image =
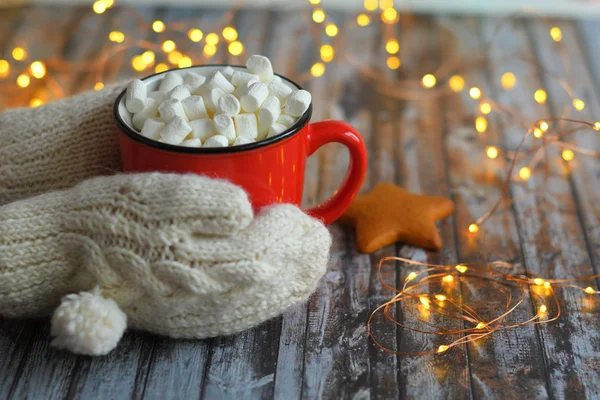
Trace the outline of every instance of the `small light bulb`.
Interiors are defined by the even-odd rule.
[[[320,53],[321,59],[325,62],[329,62],[333,60],[334,56],[334,50],[332,46],[328,44],[323,44],[320,49]]]
[[[172,51],[174,52],[169,53],[167,58],[168,58],[169,63],[170,63],[173,65],[177,65],[183,57],[183,55],[181,52],[177,51]]]
[[[141,57],[143,62],[147,65],[150,66],[154,64],[155,60],[155,54],[153,51],[149,50],[148,50],[144,52]]]
[[[321,0],[309,0],[310,4],[315,5],[316,5],[320,4]]]
[[[381,17],[383,22],[387,24],[390,24],[396,22],[398,18],[398,14],[396,10],[395,9],[390,7],[391,8],[386,8],[382,13]]]
[[[560,28],[556,27],[552,27],[550,30],[550,35],[555,42],[560,42],[562,39],[562,33]]]
[[[7,76],[10,70],[10,65],[8,61],[3,59],[0,59],[0,78],[3,78]]]
[[[327,36],[333,37],[337,36],[338,32],[338,28],[335,24],[331,23],[327,25],[325,29],[325,32]]]
[[[444,295],[439,294],[435,295],[435,298],[440,301],[444,301],[448,299],[447,298],[445,295]]]
[[[153,31],[158,33],[162,32],[165,30],[165,26],[164,22],[160,20],[157,20],[153,22],[152,27]]]
[[[179,61],[178,63],[178,67],[181,68],[185,68],[190,67],[192,66],[192,62],[191,58],[187,56],[183,56]]]
[[[479,99],[481,96],[481,90],[477,87],[473,87],[469,90],[469,94],[472,99]]]
[[[215,53],[216,55],[217,50],[216,46],[211,44],[206,44],[203,49],[204,54],[209,57],[212,57]]]
[[[575,155],[573,151],[569,149],[564,149],[562,152],[562,158],[566,161],[571,161],[574,159]]]
[[[188,31],[188,36],[191,41],[195,42],[199,42],[202,40],[203,36],[203,32],[199,29],[193,28]]]
[[[539,312],[542,313],[544,313],[548,310],[547,309],[546,305],[541,305],[539,308]]]
[[[321,23],[325,20],[326,16],[325,12],[322,9],[318,8],[314,10],[312,16],[313,21],[317,23]]]
[[[40,61],[35,61],[30,65],[30,69],[31,73],[35,78],[40,79],[44,77],[46,73],[46,67],[44,63]]]
[[[479,226],[476,224],[474,223],[469,225],[468,229],[470,233],[477,233],[479,230]]]
[[[103,89],[104,87],[104,86],[103,82],[99,81],[97,82],[96,82],[94,86],[94,90],[98,91],[99,90]]]
[[[206,44],[212,45],[215,46],[219,43],[219,36],[215,33],[208,33],[206,36],[205,40]]]
[[[401,65],[401,60],[397,57],[395,56],[391,56],[387,58],[386,63],[389,69],[395,70],[398,69]]]
[[[540,128],[543,132],[547,132],[549,128],[549,124],[545,121],[541,121],[540,124]]]
[[[13,58],[18,61],[21,61],[25,59],[27,55],[27,53],[24,48],[19,47],[17,47],[13,49],[12,54]]]
[[[414,272],[410,272],[408,276],[407,276],[405,280],[407,281],[411,281],[415,279],[417,276],[418,275]]]
[[[38,98],[35,98],[31,99],[29,104],[31,108],[35,108],[40,106],[44,104],[43,100],[42,100]]]
[[[163,63],[160,63],[156,65],[155,69],[155,73],[158,73],[166,71],[169,69],[168,65],[167,65]]]
[[[359,14],[357,17],[357,24],[362,27],[368,26],[370,22],[370,18],[368,15],[364,14]]]
[[[535,284],[538,285],[542,285],[544,284],[544,280],[540,278],[535,278],[534,281]]]
[[[422,79],[422,86],[425,88],[431,88],[435,86],[436,84],[436,79],[434,75],[432,74],[426,74]]]
[[[239,55],[243,52],[244,48],[242,43],[239,41],[234,41],[230,43],[228,47],[228,51],[231,52],[229,53],[235,56]]]
[[[422,305],[425,309],[430,309],[430,300],[425,296],[420,296],[419,298]]]
[[[459,92],[463,90],[465,85],[465,83],[464,78],[460,75],[454,75],[449,79],[448,83],[451,89],[455,92]]]
[[[164,41],[161,47],[162,49],[165,53],[169,53],[175,50],[176,48],[176,43],[171,40],[168,40]]]
[[[121,43],[124,41],[125,37],[124,33],[119,31],[111,31],[108,36],[110,41],[117,43]]]
[[[234,41],[238,38],[238,33],[235,28],[228,26],[223,29],[222,34],[223,38],[229,42]]]
[[[490,103],[488,102],[482,102],[480,105],[480,111],[485,115],[490,114],[492,110],[492,107]]]
[[[18,76],[16,82],[19,87],[24,88],[30,85],[30,78],[29,76],[25,74],[22,74]]]
[[[482,116],[478,117],[477,117],[475,121],[475,126],[476,130],[480,133],[484,133],[487,129],[488,127],[488,123],[486,118]]]
[[[595,122],[593,126],[593,129],[597,131],[600,131],[600,122]]]
[[[461,273],[465,273],[468,269],[468,267],[467,266],[463,264],[458,264],[460,265],[456,265],[455,269]]]
[[[483,329],[488,325],[482,322],[481,322],[476,325],[476,329]]]
[[[526,181],[530,178],[531,174],[531,170],[527,167],[522,167],[519,171],[518,173],[520,178],[524,181]]]
[[[594,294],[596,291],[591,287],[589,286],[584,289],[584,291],[588,294]]]
[[[546,92],[542,89],[539,89],[534,92],[534,98],[537,103],[542,104],[546,102],[547,96]]]
[[[325,70],[325,65],[322,63],[316,63],[312,65],[311,70],[311,74],[315,77],[320,77],[324,74]]]
[[[502,75],[501,79],[501,83],[504,89],[507,90],[511,90],[516,84],[517,80],[515,75],[511,72],[507,72]]]
[[[448,346],[444,345],[440,345],[437,350],[437,353],[442,353],[448,350],[449,348]]]
[[[576,110],[581,111],[584,109],[585,105],[585,103],[580,99],[577,98],[573,100],[573,105]]]
[[[106,4],[102,1],[98,0],[99,1],[94,2],[92,7],[94,12],[98,14],[101,14],[105,12],[107,8]]]
[[[142,59],[142,56],[140,55],[133,57],[131,63],[132,67],[134,70],[139,72],[143,71],[146,67],[146,65]]]
[[[398,41],[395,39],[389,39],[386,43],[386,47],[385,45],[386,51],[390,54],[394,54],[398,53],[400,47]]]
[[[454,277],[451,275],[448,275],[444,276],[442,280],[446,283],[450,283],[454,281]]]
[[[494,146],[488,146],[486,150],[486,155],[491,159],[493,159],[497,158],[499,153],[497,148]]]
[[[551,283],[547,281],[545,283],[544,281],[544,286],[547,290],[548,289],[551,287]]]
[[[539,138],[541,138],[543,135],[543,131],[539,128],[534,128],[534,137]]]
[[[378,1],[376,0],[364,0],[364,7],[366,10],[373,11],[377,9],[378,5]]]

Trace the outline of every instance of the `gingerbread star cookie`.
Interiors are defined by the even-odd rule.
[[[338,221],[345,225],[354,226],[356,230],[356,238],[358,249],[365,253],[371,253],[396,242],[401,242],[415,246],[438,251],[442,245],[442,240],[435,226],[435,221],[446,218],[454,211],[454,203],[450,199],[434,196],[419,195],[411,193],[395,185],[388,183],[380,183],[370,192],[356,198],[349,208]]]

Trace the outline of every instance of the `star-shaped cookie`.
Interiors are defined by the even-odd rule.
[[[338,222],[345,225],[354,226],[356,230],[356,238],[358,249],[365,253],[371,253],[396,242],[401,242],[415,246],[438,251],[442,245],[442,240],[436,228],[435,221],[446,218],[454,211],[454,203],[449,199],[441,197],[413,194],[395,185],[388,183],[381,183],[368,193],[357,197]]]

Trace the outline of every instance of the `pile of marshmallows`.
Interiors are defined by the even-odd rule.
[[[132,124],[144,136],[150,139],[174,145],[190,147],[223,147],[247,144],[275,136],[290,128],[308,108],[311,102],[311,94],[304,90],[294,90],[274,74],[270,60],[264,56],[252,55],[246,63],[247,72],[228,67],[216,72],[209,78],[189,71],[184,76],[178,71],[167,72],[156,91],[149,92],[145,82],[135,79],[127,88],[125,107],[132,115]]]

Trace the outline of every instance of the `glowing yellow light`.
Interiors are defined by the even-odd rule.
[[[576,110],[581,111],[584,109],[585,105],[585,103],[580,99],[574,99],[573,101],[573,105]]]
[[[562,152],[562,158],[566,161],[571,161],[574,159],[575,155],[573,151],[569,149],[564,149]]]
[[[204,47],[203,51],[206,56],[211,57],[215,54],[216,54],[217,49],[215,45],[207,44]]]
[[[539,308],[539,312],[542,313],[544,313],[548,310],[547,309],[546,305],[541,305]]]
[[[535,101],[539,103],[540,104],[546,103],[547,95],[544,89],[539,89],[535,91],[534,96]]]
[[[425,309],[430,309],[430,301],[426,296],[422,296],[419,298],[421,303]]]
[[[154,64],[155,60],[155,54],[153,51],[149,50],[147,51],[145,51],[141,56],[143,62],[148,66],[150,66]]]
[[[515,86],[517,81],[516,77],[513,73],[509,72],[507,72],[502,75],[501,79],[501,83],[504,89],[506,90],[510,90]]]
[[[18,76],[16,82],[19,87],[24,88],[30,85],[30,78],[28,75],[22,74]]]
[[[594,294],[595,292],[595,290],[591,287],[589,286],[584,289],[584,291],[588,294]]]
[[[8,74],[10,70],[10,65],[8,61],[3,59],[0,59],[0,78],[6,77]]]
[[[104,88],[104,86],[103,82],[99,82],[101,81],[97,82],[96,82],[93,88],[97,91],[98,90],[100,90]]]
[[[35,108],[40,106],[44,104],[43,100],[42,100],[38,98],[33,98],[32,100],[31,98],[29,105],[31,106],[29,107]]]
[[[325,31],[326,35],[333,37],[337,36],[338,32],[338,28],[335,24],[331,23],[326,26]]]
[[[437,350],[437,353],[442,353],[448,350],[449,348],[448,346],[444,345],[440,345]]]
[[[190,67],[192,66],[192,62],[191,58],[187,57],[188,56],[184,56],[179,60],[178,65],[178,67],[181,68],[185,68]]]
[[[544,280],[540,278],[535,278],[534,281],[535,284],[539,286],[543,285],[544,284]]]
[[[479,231],[479,227],[478,225],[473,223],[469,225],[468,229],[470,233],[477,233]]]
[[[125,37],[124,33],[119,31],[111,31],[108,36],[110,41],[118,43],[122,43],[124,41]]]
[[[177,65],[183,57],[183,54],[178,51],[174,51],[170,53],[169,53],[167,58],[170,63],[174,65]]]
[[[156,65],[155,69],[155,73],[158,73],[163,72],[169,69],[168,65],[167,65],[163,63],[160,63]]]
[[[436,79],[434,75],[432,74],[427,74],[425,75],[424,75],[421,82],[423,87],[426,88],[430,88],[434,87],[436,83]]]
[[[555,42],[560,42],[562,39],[562,32],[560,28],[556,27],[552,27],[550,30],[550,35]]]
[[[406,277],[406,281],[410,281],[414,280],[417,276],[418,275],[414,272],[410,272],[408,276]]]
[[[398,53],[400,47],[398,41],[395,39],[389,39],[386,43],[386,47],[385,45],[386,51],[390,54],[394,54]]]
[[[12,52],[12,56],[15,60],[20,61],[24,60],[26,58],[27,54],[27,53],[24,48],[19,47],[15,47]]]
[[[480,105],[480,111],[484,114],[486,115],[491,113],[492,109],[492,107],[490,103],[486,102],[482,102]]]
[[[203,32],[199,29],[193,28],[188,31],[188,36],[191,41],[196,42],[200,42],[203,37]]]
[[[397,57],[395,56],[391,56],[387,58],[386,63],[389,69],[395,70],[398,69],[401,65],[401,60]]]
[[[440,301],[444,301],[448,298],[444,295],[438,294],[439,295],[435,295],[435,298]]]
[[[537,138],[541,138],[543,135],[543,131],[539,128],[534,128],[534,136]]]
[[[531,175],[531,172],[529,168],[527,167],[522,167],[519,171],[518,173],[520,178],[525,181],[529,179]]]
[[[139,72],[144,70],[146,67],[146,65],[142,59],[142,56],[140,55],[133,57],[131,61],[131,64],[134,70]]]
[[[93,11],[98,14],[101,14],[105,12],[107,8],[106,4],[102,1],[99,0],[94,3],[93,4]]]
[[[543,121],[540,123],[540,127],[543,132],[547,132],[549,128],[549,126],[547,122],[546,121]]]
[[[157,20],[153,22],[152,27],[153,30],[158,33],[162,32],[165,30],[165,26],[164,22],[160,20]]]
[[[243,52],[244,48],[242,43],[239,41],[234,41],[229,44],[228,49],[230,53],[231,54],[235,56],[239,55]]]
[[[176,43],[171,40],[167,40],[165,41],[164,41],[161,47],[164,52],[169,53],[175,50],[176,48]]]
[[[44,77],[46,73],[46,67],[44,63],[40,61],[35,61],[30,65],[30,69],[31,73],[35,78],[40,79]]]
[[[454,75],[449,79],[448,83],[451,89],[455,92],[459,92],[463,90],[465,85],[464,78],[460,75]]]
[[[482,133],[486,131],[488,126],[488,123],[486,118],[482,116],[476,118],[475,123],[476,130],[480,133]]]
[[[207,45],[208,44],[214,46],[216,46],[219,42],[219,36],[215,33],[208,33],[205,40]]]
[[[364,7],[366,10],[373,11],[377,9],[378,5],[378,1],[376,0],[364,0]]]
[[[393,7],[394,0],[380,0],[379,2],[379,6],[381,10],[385,10],[385,9]]]
[[[315,63],[311,68],[311,74],[315,77],[319,77],[323,75],[325,71],[325,65],[322,63]]]
[[[318,8],[314,10],[312,16],[313,21],[317,23],[321,23],[325,20],[326,16],[325,12],[322,9]]]
[[[230,42],[236,40],[238,37],[238,33],[235,28],[228,26],[223,29],[222,34],[223,38]]]
[[[114,4],[114,0],[102,0],[106,6],[108,8],[112,8]]]
[[[465,273],[468,269],[468,267],[467,266],[463,264],[458,264],[460,265],[456,265],[455,269],[461,273]]]
[[[594,130],[599,131],[600,131],[600,122],[595,122],[593,128]]]
[[[320,54],[321,58],[324,62],[330,62],[334,57],[334,50],[332,46],[327,44],[321,46],[320,50]]]
[[[497,148],[494,146],[488,146],[486,150],[486,155],[491,159],[495,159],[497,158],[499,153]]]
[[[477,324],[476,329],[483,329],[488,325],[482,322],[481,322]]]
[[[454,281],[454,277],[451,275],[447,275],[442,278],[443,282],[448,283],[450,283]]]
[[[473,87],[469,89],[469,94],[472,99],[479,99],[481,96],[481,90],[477,87]]]
[[[322,1],[320,0],[309,0],[309,2],[313,5],[317,5]]]
[[[368,26],[370,22],[370,18],[368,15],[364,14],[359,14],[357,17],[357,24],[362,27]]]
[[[381,17],[383,22],[389,24],[396,22],[398,18],[398,15],[397,11],[393,8],[386,8],[383,12]]]
[[[547,281],[545,283],[544,281],[544,286],[547,290],[548,289],[551,287],[551,283]]]

